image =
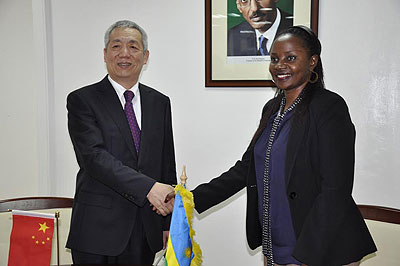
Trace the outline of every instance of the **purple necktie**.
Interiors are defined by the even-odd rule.
[[[136,118],[133,108],[132,101],[134,94],[132,91],[128,90],[124,91],[124,96],[126,101],[124,110],[128,121],[131,132],[134,142],[137,153],[139,152],[140,137],[141,133]]]

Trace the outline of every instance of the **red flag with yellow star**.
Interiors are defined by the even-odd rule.
[[[50,265],[52,241],[54,228],[54,214],[49,214],[21,211],[16,211],[12,210],[13,220],[13,225],[10,240],[10,244],[8,266],[27,266],[46,265]]]

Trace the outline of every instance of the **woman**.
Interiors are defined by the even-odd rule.
[[[243,188],[247,187],[247,211],[246,228],[248,244],[253,249],[263,245],[264,265],[299,265],[320,266],[359,265],[359,261],[366,255],[376,251],[375,245],[351,195],[354,177],[354,154],[355,130],[350,118],[345,101],[338,95],[325,89],[320,55],[321,45],[317,37],[309,28],[302,26],[294,26],[280,33],[275,40],[271,49],[271,62],[269,70],[278,89],[275,97],[264,106],[260,124],[247,150],[241,159],[229,170],[208,183],[200,185],[193,191],[196,209],[200,213],[228,198]]]

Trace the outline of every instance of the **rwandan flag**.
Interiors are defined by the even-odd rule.
[[[171,222],[166,254],[165,265],[168,266],[200,266],[202,262],[202,254],[199,245],[192,239],[195,233],[192,227],[192,217],[194,205],[193,194],[180,184],[175,187],[175,199]]]

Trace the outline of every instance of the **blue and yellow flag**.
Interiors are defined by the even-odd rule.
[[[202,262],[200,246],[192,239],[195,233],[192,227],[192,218],[194,205],[193,194],[180,184],[175,187],[175,201],[172,216],[166,254],[165,263],[166,266],[200,266]]]

